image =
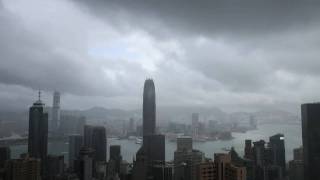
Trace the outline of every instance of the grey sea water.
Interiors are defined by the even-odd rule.
[[[285,134],[286,157],[287,161],[293,159],[293,154],[292,150],[295,148],[300,147],[302,143],[301,138],[301,125],[297,124],[265,124],[259,126],[257,130],[249,131],[245,133],[232,133],[234,139],[225,141],[219,141],[197,142],[193,144],[194,149],[202,150],[208,158],[212,158],[214,153],[223,152],[225,148],[230,149],[228,148],[234,147],[237,152],[242,156],[244,148],[244,143],[245,139],[251,139],[254,141],[262,139],[269,142],[269,137],[275,134],[280,133]],[[124,160],[131,162],[136,153],[140,146],[139,144],[136,144],[134,140],[126,140],[108,139],[107,145],[109,150],[109,145],[121,145],[121,152]],[[65,162],[68,158],[68,144],[63,142],[57,142],[53,143],[48,143],[48,150],[49,154],[61,155],[65,155]],[[166,140],[166,160],[173,160],[173,154],[176,148],[176,143]],[[27,152],[27,145],[18,145],[11,147],[12,158],[18,158],[21,153]]]

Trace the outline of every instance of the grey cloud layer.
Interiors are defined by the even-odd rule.
[[[28,3],[4,0],[3,7],[0,11],[0,92],[0,99],[10,102],[9,93],[15,103],[24,93],[30,95],[30,89],[40,88],[50,91],[57,89],[65,93],[65,105],[83,108],[92,106],[119,107],[134,108],[141,103],[140,98],[144,78],[151,76],[155,79],[159,104],[164,105],[199,105],[232,106],[261,107],[297,103],[318,99],[320,86],[316,84],[320,78],[319,73],[320,26],[318,22],[320,7],[318,1],[252,1],[228,1],[144,0],[111,0],[107,1],[97,0],[58,0],[33,0]],[[54,11],[46,12],[53,4]],[[21,4],[27,7],[21,8]]]
[[[153,31],[163,31],[162,25],[175,29],[180,33],[183,32],[197,34],[227,34],[231,36],[235,34],[239,34],[248,36],[261,35],[267,33],[273,33],[276,31],[285,31],[294,28],[302,28],[307,25],[312,25],[316,23],[320,14],[319,10],[320,6],[320,2],[313,0],[300,1],[284,0],[280,1],[276,0],[243,0],[245,1],[229,0],[224,1],[218,0],[202,0],[198,1],[188,0],[121,0],[94,0],[90,1],[84,0],[73,0],[76,2],[80,2],[86,6],[91,12],[101,18],[105,18],[111,21],[108,17],[112,12],[115,18],[125,16],[128,20],[132,21],[131,25],[143,26]],[[147,24],[143,21],[149,21]]]

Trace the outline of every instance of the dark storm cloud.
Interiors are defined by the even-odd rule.
[[[140,105],[143,82],[147,76],[155,79],[159,105],[188,105],[221,106],[262,107],[296,103],[307,100],[313,100],[320,95],[317,91],[320,87],[317,83],[320,79],[319,68],[320,25],[318,19],[320,15],[320,7],[318,1],[260,0],[205,0],[199,1],[177,0],[44,0],[16,1],[4,0],[0,14],[0,101],[13,104],[32,101],[24,96],[34,96],[33,90],[40,88],[49,91],[57,89],[64,93],[63,101],[68,107],[83,108],[95,106],[135,108]]]
[[[107,87],[95,80],[98,75],[94,76],[90,75],[91,71],[99,72],[100,71],[99,67],[92,66],[85,64],[75,63],[75,60],[62,53],[57,52],[52,46],[42,39],[36,34],[25,29],[22,25],[19,19],[15,17],[3,9],[0,13],[0,55],[0,83],[11,85],[20,85],[34,89],[41,89],[51,91],[58,89],[64,92],[76,94],[80,95],[105,94],[101,89],[96,87]],[[108,92],[111,96],[114,92]]]
[[[266,33],[274,33],[277,31],[289,30],[293,28],[303,28],[318,22],[320,3],[319,1],[311,0],[302,1],[290,0],[246,0],[242,1],[236,0],[201,0],[199,1],[189,0],[100,0],[73,0],[76,2],[80,2],[86,6],[91,12],[101,18],[105,18],[112,22],[115,19],[125,16],[131,26],[142,26],[154,33],[164,32],[163,27],[179,32],[177,36],[182,32],[194,34],[207,34],[211,35],[222,34],[227,34],[231,36],[239,34],[249,36],[253,36],[257,34],[262,35]],[[112,14],[112,18],[110,18],[109,14]]]

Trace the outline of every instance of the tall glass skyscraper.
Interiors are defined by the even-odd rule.
[[[156,134],[156,110],[155,91],[155,87],[154,83],[152,79],[147,79],[144,84],[143,101],[143,142],[142,146],[138,151],[136,155],[136,161],[133,162],[133,180],[145,180],[148,176],[152,176],[152,170],[156,163],[164,163],[165,159],[165,136],[160,134]]]
[[[145,82],[144,86],[143,99],[143,136],[151,135],[155,134],[156,124],[155,126],[156,120],[156,111],[155,92],[155,87],[154,83],[152,79],[147,79]]]

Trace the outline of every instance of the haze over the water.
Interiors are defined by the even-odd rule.
[[[44,102],[51,105],[52,100],[51,93],[55,90],[62,92],[62,109],[83,109],[95,106],[130,109],[142,108],[142,84],[146,78],[152,77],[156,84],[157,102],[158,106],[190,106],[219,107],[226,111],[236,111],[240,110],[253,111],[271,108],[298,112],[298,105],[304,102],[317,101],[320,96],[319,52],[320,40],[319,1],[277,1],[269,0],[259,1],[254,0],[234,1],[205,0],[199,1],[171,0],[106,0],[0,0],[0,110],[25,109],[36,99],[36,90],[40,89],[44,90]]]

